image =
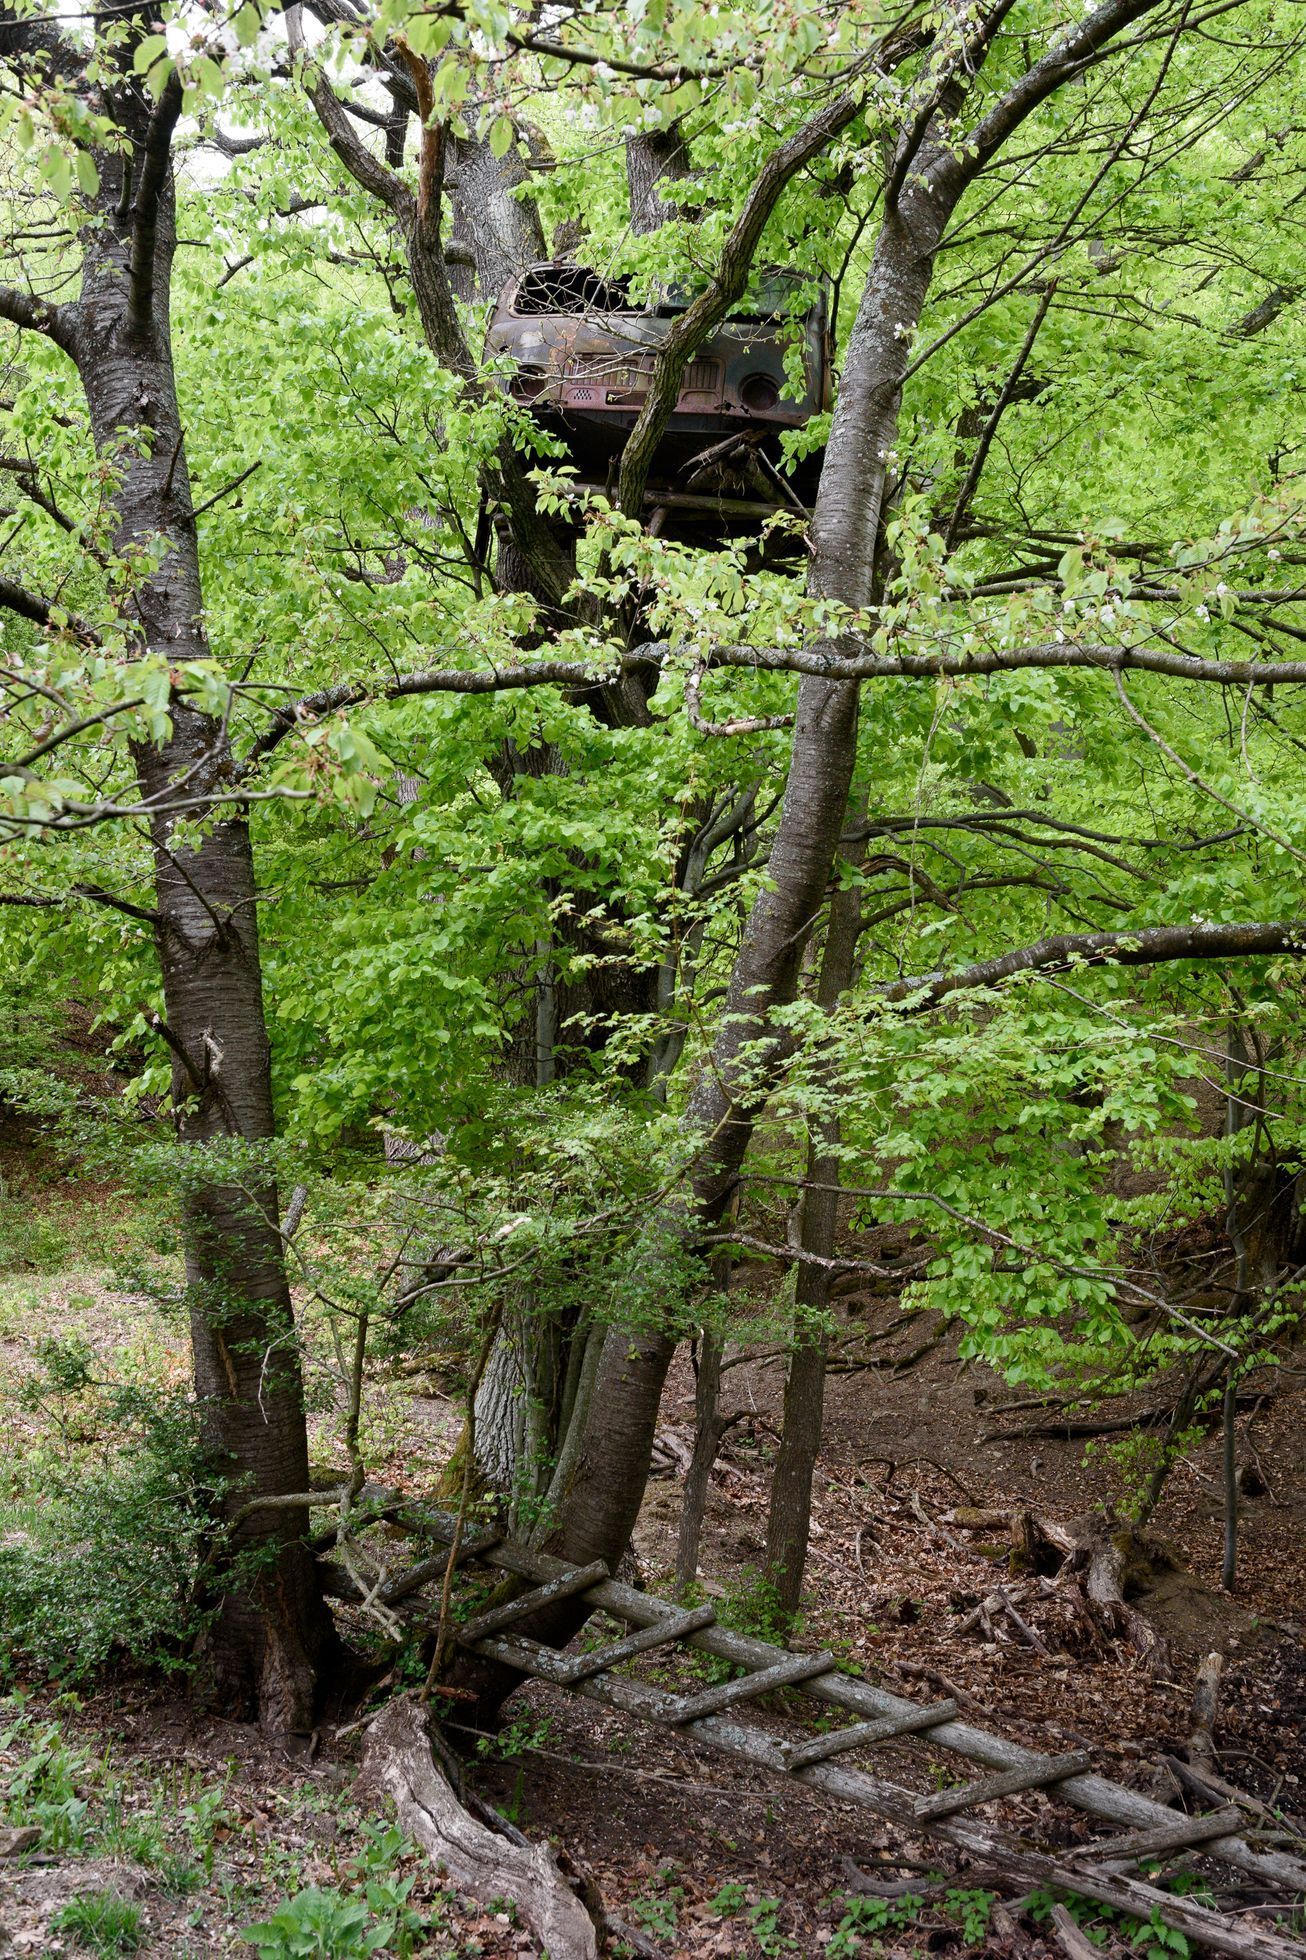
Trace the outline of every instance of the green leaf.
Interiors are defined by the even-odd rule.
[[[138,44],[133,55],[133,72],[138,75],[144,74],[151,69],[159,59],[167,54],[167,38],[161,34],[153,34],[143,38]]]

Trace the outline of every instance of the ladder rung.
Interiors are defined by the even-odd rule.
[[[379,1597],[383,1604],[392,1605],[410,1596],[432,1580],[443,1577],[448,1565],[448,1549],[422,1561],[383,1588]],[[502,1534],[490,1527],[461,1541],[456,1562],[458,1566],[478,1557],[502,1543]]]
[[[608,1565],[602,1560],[569,1571],[550,1581],[514,1598],[471,1619],[455,1631],[460,1644],[467,1645],[503,1628],[525,1619],[544,1607],[587,1590],[610,1577]]]
[[[1044,1788],[1090,1769],[1092,1760],[1082,1752],[1051,1758],[1040,1758],[1025,1767],[917,1799],[913,1807],[915,1817],[920,1820],[944,1818],[960,1811],[1028,1790]]]
[[[675,1699],[668,1709],[666,1719],[676,1725],[694,1721],[740,1702],[749,1701],[781,1687],[792,1685],[830,1671],[837,1665],[831,1653],[823,1651],[817,1654],[791,1655],[775,1665],[705,1690],[699,1694]]]
[[[952,1720],[958,1713],[956,1701],[950,1699],[914,1709],[908,1714],[885,1717],[820,1735],[805,1743],[786,1745],[786,1768],[792,1772],[848,1750],[927,1730]]]
[[[565,1664],[557,1650],[523,1636],[491,1636],[477,1644],[479,1650],[517,1670],[526,1676],[537,1678],[558,1686],[567,1685],[561,1672]]]
[[[1097,1863],[1124,1860],[1131,1862],[1159,1853],[1189,1848],[1239,1831],[1244,1821],[1238,1807],[1232,1805],[1201,1816],[1179,1816],[1174,1823],[1092,1842],[1076,1849],[1072,1855],[1073,1861]]]
[[[683,1638],[715,1622],[715,1609],[705,1605],[687,1611],[674,1613],[653,1626],[642,1629],[599,1649],[566,1659],[560,1678],[571,1684],[604,1672],[630,1658]]]

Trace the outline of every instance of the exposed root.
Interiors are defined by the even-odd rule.
[[[391,1702],[369,1727],[364,1748],[363,1779],[392,1798],[401,1828],[434,1859],[458,1889],[484,1904],[496,1899],[510,1899],[539,1946],[553,1960],[598,1960],[596,1924],[564,1877],[548,1845],[514,1841],[476,1821],[460,1803],[434,1756],[426,1711],[408,1697]]]

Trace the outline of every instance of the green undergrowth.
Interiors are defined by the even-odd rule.
[[[203,1620],[194,1602],[208,1506],[216,1487],[200,1452],[194,1407],[182,1390],[155,1379],[139,1355],[120,1374],[80,1334],[38,1337],[31,1345],[29,1371],[10,1388],[8,1400],[31,1425],[29,1446],[11,1455],[0,1472],[0,1665],[71,1684],[85,1683],[112,1660],[171,1670],[183,1668]]]
[[[258,1959],[385,1960],[473,1960],[485,1950],[428,1863],[391,1823],[362,1815],[336,1783],[290,1777],[272,1787],[250,1781],[237,1761],[180,1767],[124,1757],[87,1726],[85,1711],[73,1694],[42,1701],[15,1693],[0,1701],[0,1826],[35,1833],[27,1847],[6,1862],[6,1874],[17,1881],[33,1858],[69,1882],[50,1902],[35,1950],[113,1956],[149,1949],[192,1960],[218,1952],[257,1954]]]

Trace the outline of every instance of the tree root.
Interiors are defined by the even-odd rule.
[[[1154,1678],[1169,1679],[1171,1662],[1167,1644],[1127,1597],[1165,1555],[1141,1538],[1135,1528],[1112,1517],[1090,1518],[1068,1525],[1028,1511],[1005,1512],[961,1506],[950,1515],[963,1530],[992,1530],[1004,1524],[1012,1547],[1012,1563],[1027,1570],[1055,1565],[1058,1592],[1071,1586],[1082,1617],[1100,1637],[1128,1640]],[[992,1639],[994,1614],[1005,1615],[1027,1646],[1041,1647],[1040,1634],[1014,1609],[1028,1589],[1017,1588],[1009,1592],[1000,1585],[988,1594],[961,1625],[960,1632],[979,1627]],[[940,1523],[933,1527],[956,1544]],[[923,1517],[915,1497],[912,1508]]]
[[[406,1696],[390,1703],[369,1727],[364,1748],[363,1780],[392,1798],[400,1826],[446,1872],[455,1887],[485,1905],[496,1899],[510,1899],[537,1943],[554,1960],[599,1960],[595,1922],[563,1876],[554,1853],[546,1844],[519,1843],[477,1821],[459,1801],[434,1756],[427,1711]]]

